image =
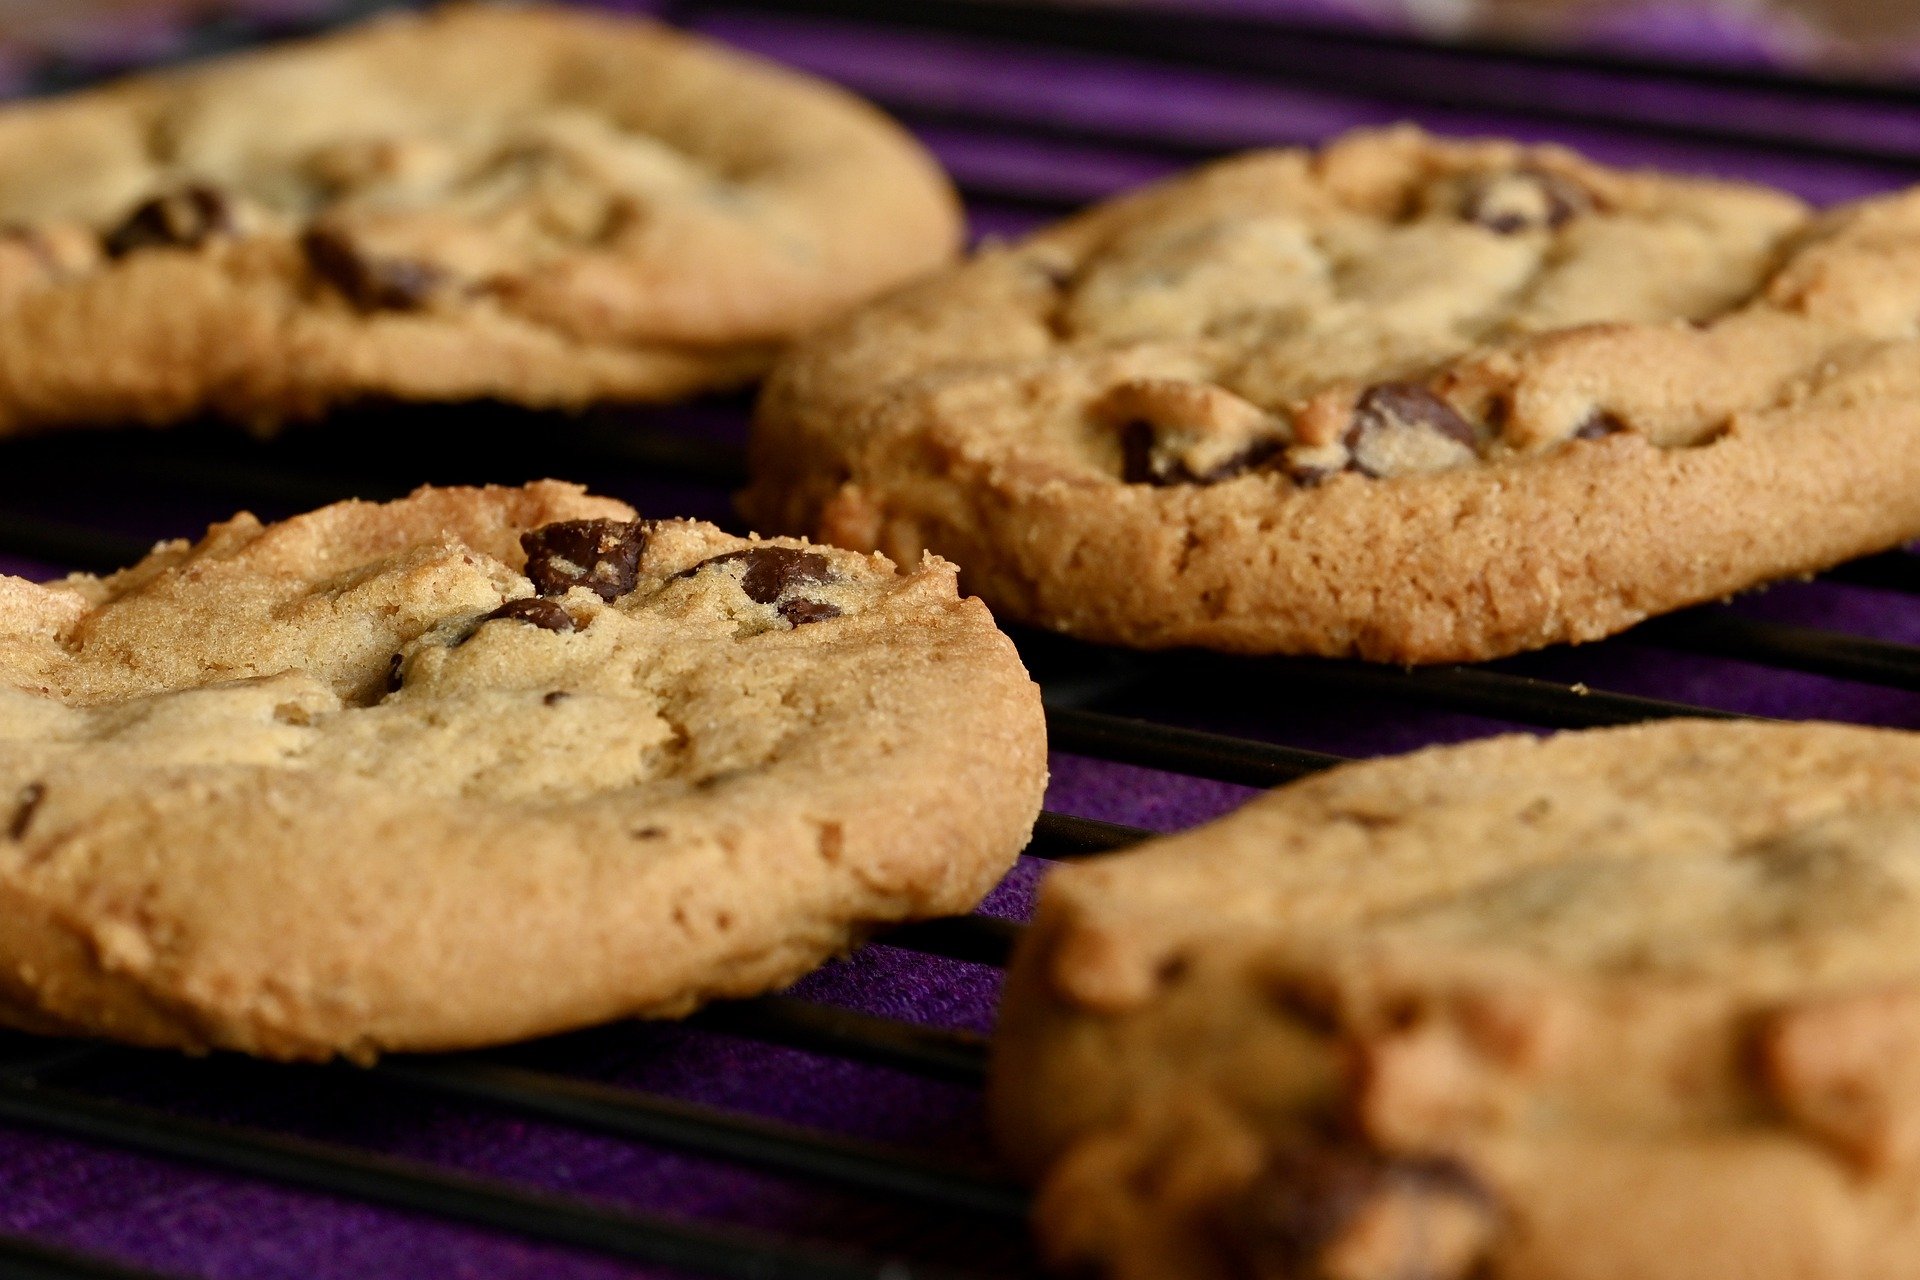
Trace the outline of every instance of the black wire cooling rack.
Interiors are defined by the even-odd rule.
[[[595,413],[572,419],[485,407],[445,410],[367,408],[266,443],[213,427],[8,441],[0,467],[0,553],[74,569],[113,570],[145,552],[140,495],[161,490],[228,499],[271,517],[335,499],[396,497],[416,484],[623,476],[640,489],[659,484],[684,514],[725,515],[724,494],[740,480],[742,401],[684,411]],[[629,1211],[306,1136],[211,1121],[87,1088],[88,1068],[140,1055],[112,1046],[0,1036],[0,1123],[688,1273],[801,1280],[889,1280],[959,1274],[789,1239]],[[1237,784],[1269,787],[1339,762],[1326,752],[1093,709],[1094,696],[1148,684],[1362,700],[1419,714],[1440,710],[1518,726],[1565,729],[1730,711],[1602,690],[1496,667],[1393,668],[1340,662],[1195,654],[1124,655],[1052,636],[1015,635],[1046,693],[1052,746],[1059,752]],[[1136,13],[1100,19],[1018,4],[937,3],[910,7],[849,0],[828,4],[676,5],[673,15],[696,24],[740,14],[885,24],[888,31],[1015,42],[1021,49],[1064,49],[1271,75],[1388,104],[1527,111],[1516,86],[1543,66],[1658,79],[1711,94],[1771,93],[1845,104],[1914,100],[1904,91],[1566,61],[1488,50],[1441,51],[1404,42],[1239,22],[1206,22]],[[390,1060],[370,1069],[260,1068],[249,1087],[295,1089],[314,1072],[352,1073],[356,1087],[409,1092],[440,1104],[482,1107],[932,1209],[962,1222],[1009,1222],[1025,1215],[1026,1194],[993,1170],[530,1066],[498,1052]],[[986,1066],[984,1037],[773,995],[705,1009],[689,1026],[977,1088]],[[1701,608],[1637,628],[1635,638],[1656,648],[1920,692],[1920,648]],[[968,128],[1187,160],[1230,145],[1283,139],[1091,126],[861,86],[921,128]],[[1596,102],[1537,111],[1528,118],[1661,132],[1719,146],[1808,152],[1858,165],[1918,168],[1914,156],[1877,144],[1855,147],[1806,118],[1780,129],[1761,121],[1655,118],[1626,101],[1617,113]],[[983,965],[1003,966],[1021,926],[977,915],[904,927],[883,935],[888,946]],[[44,1280],[155,1275],[23,1239],[0,1239],[0,1275]],[[1026,852],[1041,858],[1096,857],[1146,836],[1135,828],[1048,812]],[[975,209],[1063,213],[1077,197],[1057,184],[973,175],[956,166]],[[1827,581],[1920,594],[1920,557],[1898,550],[1835,568]],[[1339,52],[1345,80],[1327,84],[1323,53]],[[221,40],[244,42],[249,30],[224,27]]]

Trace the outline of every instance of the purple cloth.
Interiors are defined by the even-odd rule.
[[[1809,116],[1796,96],[1599,72],[1528,70],[1510,83],[1524,99],[1650,123],[1711,119],[1731,129],[1778,129],[1809,142],[1873,143],[1887,159],[1650,133],[1597,121],[1548,125],[1524,109],[1413,108],[1385,97],[1113,55],[1051,53],[1033,47],[704,8],[706,31],[841,80],[904,112],[972,193],[977,232],[1010,235],[1068,205],[1164,175],[1206,151],[1319,138],[1348,127],[1413,116],[1441,129],[1567,140],[1610,160],[1765,179],[1824,200],[1864,195],[1910,181],[1920,145],[1920,108],[1839,102]],[[1031,1264],[1016,1228],[935,1214],[466,1107],[433,1106],[343,1072],[320,1076],[241,1063],[157,1059],[88,1068],[87,1087],[180,1110],[329,1138],[621,1205],[1011,1275]],[[24,1233],[186,1275],[252,1280],[389,1280],[426,1275],[571,1280],[639,1273],[571,1252],[0,1126],[0,1232]],[[976,1091],[676,1026],[619,1026],[528,1048],[529,1060],[571,1073],[965,1159],[989,1158]],[[1101,704],[1118,711],[1362,757],[1515,728],[1498,722],[1263,680],[1254,667],[1243,686],[1136,687]],[[1511,660],[1502,667],[1591,685],[1779,716],[1825,716],[1920,728],[1920,695],[1677,655],[1632,637]],[[874,946],[801,982],[796,995],[893,1017],[983,1032],[991,1026],[998,979],[993,971]],[[155,494],[136,462],[105,456],[83,492],[12,492],[11,509],[146,540],[194,532],[244,501],[222,482]],[[1049,808],[1162,830],[1176,830],[1229,810],[1253,793],[1243,788],[1056,753]],[[1920,602],[1896,593],[1804,583],[1745,598],[1734,607],[1754,615],[1920,643]],[[632,467],[577,476],[656,513],[730,518],[722,489],[663,483]],[[670,415],[692,432],[738,439],[745,409],[738,400]],[[984,910],[1016,918],[1028,911],[1043,864],[1025,860]],[[1452,75],[1413,51],[1390,64],[1393,75]],[[285,493],[252,505],[267,518],[307,505]],[[44,578],[63,566],[12,560],[0,569]],[[1281,0],[1219,0],[1220,7],[1290,11]],[[1340,0],[1301,0],[1324,18],[1346,11]],[[1377,63],[1355,82],[1380,84]]]
[[[1525,48],[1606,55],[1672,64],[1771,72],[1806,72],[1880,80],[1911,76],[1920,65],[1920,20],[1884,5],[1873,20],[1844,21],[1838,11],[1850,7],[1816,0],[1567,0],[1522,5],[1491,0],[1438,4],[1425,0],[1112,0],[1114,8],[1147,8],[1181,14],[1195,13],[1380,35],[1504,43]]]

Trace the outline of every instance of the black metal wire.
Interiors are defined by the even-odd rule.
[[[790,1048],[887,1067],[935,1079],[978,1085],[984,1080],[987,1056],[987,1038],[975,1033],[908,1023],[783,996],[766,997],[710,1006],[690,1016],[685,1025]]]
[[[19,1237],[0,1237],[0,1280],[168,1280],[160,1273],[129,1266],[111,1260],[54,1247],[35,1240]]]
[[[683,1150],[704,1157],[728,1160],[784,1174],[834,1182],[866,1192],[921,1200],[952,1210],[1018,1218],[1026,1214],[1027,1192],[991,1170],[938,1162],[919,1154],[642,1092],[468,1057],[440,1059],[390,1059],[374,1069],[379,1075],[436,1093],[473,1099],[593,1131]]]
[[[877,935],[873,941],[929,955],[995,967],[1005,967],[1024,927],[1015,922],[983,915],[971,915],[918,922],[889,929]]]
[[[1689,652],[1911,690],[1920,690],[1920,647],[1747,618],[1719,610],[1696,610],[1647,621],[1628,634],[1633,638]]]
[[[1047,811],[1040,814],[1026,852],[1028,856],[1058,859],[1094,856],[1119,850],[1151,837],[1154,832],[1121,824]]]
[[[1455,666],[1404,668],[1358,662],[1272,657],[1241,659],[1210,656],[1193,660],[1203,668],[1231,667],[1241,687],[1258,688],[1261,684],[1387,697],[1486,717],[1551,728],[1605,727],[1669,718],[1752,719],[1740,714],[1702,706],[1605,691],[1486,668]]]
[[[1049,706],[1046,713],[1050,748],[1075,754],[1258,787],[1271,787],[1344,762],[1344,757],[1245,738],[1183,728],[1082,709]]]
[[[562,1195],[536,1191],[345,1146],[198,1120],[15,1078],[0,1078],[0,1121],[272,1181],[309,1190],[461,1222],[642,1263],[689,1269],[737,1280],[902,1280],[912,1277],[959,1279],[960,1273],[796,1244],[742,1228],[718,1229],[649,1216]]]
[[[1920,556],[1906,551],[1891,551],[1861,558],[1833,568],[1820,575],[1825,581],[1911,593],[1920,593]]]

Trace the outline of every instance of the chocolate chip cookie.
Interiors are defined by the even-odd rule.
[[[0,110],[0,433],[64,424],[168,421],[210,412],[263,428],[362,397],[441,401],[488,398],[540,407],[671,398],[757,376],[780,343],[855,302],[943,262],[958,243],[957,203],[933,161],[889,120],[833,87],[644,21],[561,7],[471,7],[383,19],[343,34]]]
[[[928,547],[961,563],[970,583],[1002,614],[1109,643],[1349,656],[1409,663],[1476,659],[1613,633],[1652,614],[1834,563],[1920,533],[1920,192],[1814,213],[1786,195],[1753,186],[1607,169],[1558,148],[1438,140],[1400,128],[1351,136],[1322,151],[1250,154],[1118,201],[869,307],[802,344],[774,373],[761,405],[745,507],[757,523],[909,559]]]
[[[952,567],[930,558],[909,571],[843,550],[742,539],[693,521],[640,521],[622,504],[549,481],[518,489],[424,489],[394,504],[343,503],[267,526],[244,514],[112,576],[38,584],[0,577],[0,1024],[294,1059],[487,1044],[620,1017],[682,1015],[703,1001],[778,988],[886,922],[966,911],[1012,863],[1036,816],[1046,771],[1038,693],[981,603],[956,595]]]
[[[1920,735],[1839,726],[1674,722],[1545,738],[1511,737],[1346,767],[1281,790],[1212,825],[1053,875],[1012,969],[992,1080],[996,1129],[1010,1153],[1040,1184],[1038,1228],[1055,1262],[1126,1280],[1455,1280],[1861,1280],[1912,1275],[1920,1252]]]

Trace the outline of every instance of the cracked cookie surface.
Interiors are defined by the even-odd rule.
[[[1039,695],[981,603],[957,596],[952,568],[931,558],[910,572],[845,550],[742,539],[693,521],[640,521],[622,504],[546,481],[520,489],[424,489],[394,504],[344,503],[268,526],[244,514],[108,578],[0,584],[0,1024],[296,1058],[487,1044],[625,1016],[679,1016],[703,1001],[780,987],[883,923],[968,910],[1009,867],[1032,826],[1046,772]]]
[[[945,261],[959,241],[958,207],[942,174],[916,143],[876,111],[831,86],[647,22],[562,8],[458,6],[424,16],[392,17],[329,37],[0,110],[0,433],[63,424],[166,422],[209,412],[264,428],[359,398],[494,399],[540,407],[672,398],[754,377],[781,343],[853,303]]]
[[[1920,192],[1889,196],[1816,214],[1786,195],[1753,186],[1607,169],[1558,148],[1441,140],[1399,129],[1353,135],[1319,152],[1269,152],[1234,159],[1112,203],[868,307],[805,342],[778,366],[761,401],[745,508],[757,523],[902,557],[928,547],[961,563],[972,588],[1006,615],[1100,641],[1423,662],[1469,660],[1610,634],[1656,613],[1889,546],[1920,531]]]
[[[990,1091],[997,1131],[1010,1155],[1040,1183],[1037,1224],[1054,1261],[1123,1280],[1564,1280],[1615,1275],[1648,1280],[1886,1280],[1914,1271],[1920,1236],[1920,736],[1846,726],[1674,722],[1627,729],[1500,739],[1349,766],[1282,789],[1211,825],[1052,875],[1010,973]]]

